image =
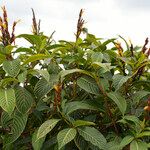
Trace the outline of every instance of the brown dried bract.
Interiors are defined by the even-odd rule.
[[[7,12],[5,7],[6,6],[2,7],[3,13],[3,17],[0,17],[0,30],[1,34],[0,36],[1,42],[2,42],[4,46],[11,45],[14,41],[15,43],[15,32],[14,34],[16,25],[18,22],[19,21],[14,21],[12,29],[12,33],[10,35],[9,28],[8,19]]]
[[[77,23],[77,27],[76,40],[76,42],[79,37],[82,31],[83,27],[83,26],[85,22],[82,17],[83,13],[83,9],[81,9],[79,15],[78,22]]]
[[[33,14],[32,23],[32,30],[33,34],[38,35],[40,32],[40,19],[38,23],[37,23],[34,11],[32,8],[32,16]]]

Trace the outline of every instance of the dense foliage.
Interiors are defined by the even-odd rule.
[[[1,33],[0,42],[0,112],[1,119],[0,128],[0,146],[5,150],[28,150],[32,149],[37,150],[125,150],[147,150],[150,146],[150,63],[149,59],[150,51],[147,47],[148,39],[146,39],[143,47],[135,47],[120,36],[118,40],[123,40],[127,47],[122,48],[121,44],[115,38],[106,40],[98,38],[88,32],[84,27],[84,21],[82,18],[83,11],[80,12],[77,26],[76,38],[73,42],[62,40],[56,43],[52,38],[53,33],[50,37],[45,36],[40,30],[40,23],[37,23],[33,10],[33,30],[32,34],[22,34],[16,37],[14,32],[17,21],[13,23],[12,34],[8,29],[7,12],[3,7],[3,17],[0,17],[0,29]],[[31,44],[27,47],[14,45],[15,39],[23,38]],[[81,33],[85,33],[85,38],[81,38]]]

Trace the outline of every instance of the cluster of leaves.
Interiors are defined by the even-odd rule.
[[[84,23],[82,16],[83,11],[80,12],[77,28],[76,40],[73,42],[62,40],[56,43],[52,38],[52,36],[48,37],[41,32],[33,11],[33,34],[22,34],[15,37],[13,31],[13,39],[9,36],[5,34],[10,35],[8,29],[8,23],[6,18],[7,14],[4,8],[4,20],[0,23],[1,31],[0,56],[0,114],[1,118],[0,127],[0,146],[5,150],[23,150],[27,149],[42,150],[123,150],[147,150],[150,146],[150,72],[150,63],[149,59],[150,51],[147,47],[148,41],[147,38],[143,47],[135,47],[120,36],[120,39],[125,42],[127,48],[122,48],[121,44],[114,39],[105,40],[88,33],[83,27]],[[27,47],[20,47],[12,45],[14,39],[23,38],[31,44]],[[79,35],[84,31],[86,35],[84,39]]]

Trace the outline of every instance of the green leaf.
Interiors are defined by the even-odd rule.
[[[148,150],[147,144],[144,142],[134,140],[134,141],[131,142],[130,146],[130,150]]]
[[[40,38],[43,36],[36,35],[26,34],[22,34],[16,37],[19,38],[23,38],[27,40],[30,44],[35,45],[36,45],[37,52],[39,50],[42,43],[42,39]]]
[[[49,138],[49,139],[45,141],[42,148],[44,148],[41,150],[49,150],[53,149],[53,146],[57,144],[57,137],[55,135]]]
[[[4,48],[4,54],[11,54],[12,51],[15,47],[16,46],[8,45]]]
[[[51,82],[47,82],[47,80],[43,78],[39,80],[35,86],[34,91],[34,92],[38,99],[39,98],[40,99],[48,93],[53,89],[53,86]]]
[[[16,77],[18,74],[20,70],[20,60],[19,59],[15,59],[11,61],[7,61],[9,60],[3,62],[3,68],[6,73],[10,76],[12,77]]]
[[[50,45],[45,49],[50,50],[51,50],[63,47],[66,47],[64,45],[58,44],[53,44],[55,45]]]
[[[12,84],[12,82],[16,84],[17,82],[18,84],[18,80],[16,78],[8,77],[9,78],[5,78],[0,81],[0,87],[6,87],[8,85]]]
[[[119,90],[122,85],[127,82],[130,77],[131,76],[125,76],[118,74],[117,74],[113,76],[113,86],[114,86],[116,91]]]
[[[23,62],[23,65],[33,62],[38,60],[42,60],[48,58],[50,58],[50,56],[45,54],[37,54],[29,56],[29,58]]]
[[[84,102],[76,101],[75,101],[73,102],[66,103],[64,110],[63,110],[66,115],[67,113],[67,115],[72,113],[77,110],[82,109],[88,109],[92,110],[96,110],[98,109],[93,106],[91,106],[91,105]]]
[[[18,75],[18,79],[20,83],[24,83],[26,79],[27,75],[27,70],[25,70],[25,71]]]
[[[59,150],[63,147],[68,143],[74,139],[76,135],[77,132],[76,129],[70,128],[66,128],[68,129],[64,129],[59,132],[57,136],[58,146],[59,146]]]
[[[104,72],[104,73],[108,71],[109,71],[115,67],[110,65],[112,64],[110,63],[105,63],[97,62],[93,62],[92,64],[93,66],[97,66],[103,68]]]
[[[16,141],[23,131],[26,125],[28,116],[29,115],[25,114],[24,115],[18,112],[15,112],[13,116],[12,115],[13,120],[12,118],[12,124],[11,133],[13,134],[9,134],[4,141],[5,141],[5,145],[12,143],[15,141]]]
[[[150,95],[150,92],[146,91],[138,91],[132,96],[133,102],[138,104],[141,99],[148,95]]]
[[[130,46],[129,45],[125,39],[126,38],[123,38],[120,34],[119,36],[125,43],[128,51],[129,49],[130,51]]]
[[[96,129],[92,127],[85,127],[83,128],[78,128],[78,131],[81,136],[87,141],[90,142],[94,145],[100,148],[101,149],[105,149],[107,141],[106,140],[104,136]]]
[[[120,148],[120,147],[118,143],[119,142],[113,141],[109,142],[108,142],[106,147],[105,150],[123,150],[121,149]]]
[[[123,116],[123,120],[124,119],[128,121],[131,121],[135,123],[135,125],[139,125],[140,123],[140,122],[139,118],[133,115],[125,115],[127,116]]]
[[[16,49],[14,53],[26,52],[24,53],[29,54],[27,53],[32,54],[33,54],[33,52],[31,48],[18,47],[20,48]]]
[[[44,79],[46,79],[46,80],[48,83],[50,79],[50,75],[48,71],[46,70],[38,70],[39,74],[41,74]]]
[[[100,52],[93,52],[91,56],[92,62],[102,62],[103,58],[103,54]]]
[[[77,80],[77,85],[81,88],[85,90],[87,92],[93,94],[99,95],[100,94],[98,85],[97,85],[95,80],[93,78],[89,77],[85,76],[87,77],[82,77]]]
[[[60,78],[61,76],[61,81],[63,81],[65,76],[66,76],[73,73],[79,73],[87,75],[93,77],[93,74],[84,70],[78,69],[72,69],[68,70],[62,70],[59,74]]]
[[[87,141],[86,141],[78,134],[77,134],[74,140],[76,145],[77,146],[79,150],[86,150],[87,148]]]
[[[37,135],[37,140],[43,137],[53,129],[60,120],[61,119],[51,119],[46,121],[39,127]]]
[[[120,95],[119,93],[115,92],[109,92],[111,93],[107,93],[108,97],[114,101],[117,105],[122,114],[123,116],[126,110],[127,104],[125,98]]]
[[[14,89],[0,89],[0,105],[4,110],[10,114],[12,113],[15,107],[16,103],[15,101],[16,101]]]
[[[120,145],[121,148],[125,148],[124,147],[132,142],[134,138],[135,137],[129,135],[125,137],[124,137],[121,142]]]
[[[24,114],[28,112],[32,105],[33,101],[32,95],[24,88],[22,87],[17,87],[16,89],[15,87],[16,102],[16,106],[19,112]]]
[[[150,137],[150,131],[144,131],[140,133],[135,137],[138,138],[145,137],[146,136]]]
[[[38,130],[37,130],[33,133],[32,138],[32,145],[34,150],[41,150],[43,143],[45,140],[46,136],[43,137],[37,140],[37,134]]]
[[[1,54],[0,55],[0,64],[2,64],[6,59],[5,55]]]
[[[95,125],[95,123],[93,122],[88,121],[84,120],[77,120],[73,122],[72,122],[75,127],[82,126],[86,126]]]
[[[115,43],[113,42],[117,39],[115,38],[111,38],[113,39],[109,39],[104,42],[103,45],[105,45],[105,46],[111,43]]]
[[[7,112],[3,111],[1,115],[1,124],[3,128],[5,128],[10,124],[10,120],[13,119],[11,117]]]

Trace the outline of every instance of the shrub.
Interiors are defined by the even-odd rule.
[[[1,134],[0,144],[3,149],[16,150],[26,149],[45,150],[77,150],[75,149],[84,150],[139,150],[147,150],[150,146],[150,118],[149,114],[150,110],[150,63],[149,59],[150,51],[147,47],[148,39],[146,39],[143,47],[135,47],[126,41],[123,37],[119,36],[119,40],[123,40],[126,45],[124,49],[116,38],[106,40],[96,37],[88,32],[84,26],[84,22],[81,9],[77,25],[76,40],[72,42],[63,40],[55,42],[52,37],[53,33],[50,37],[45,36],[40,30],[40,26],[37,22],[33,10],[33,30],[32,34],[22,34],[16,37],[14,32],[17,22],[14,22],[11,34],[8,29],[7,12],[3,6],[3,18],[0,18],[1,43],[0,48],[0,90],[1,122],[0,126]],[[13,44],[17,38],[22,38],[29,42],[30,46],[18,46]],[[79,36],[84,32],[85,38]]]

